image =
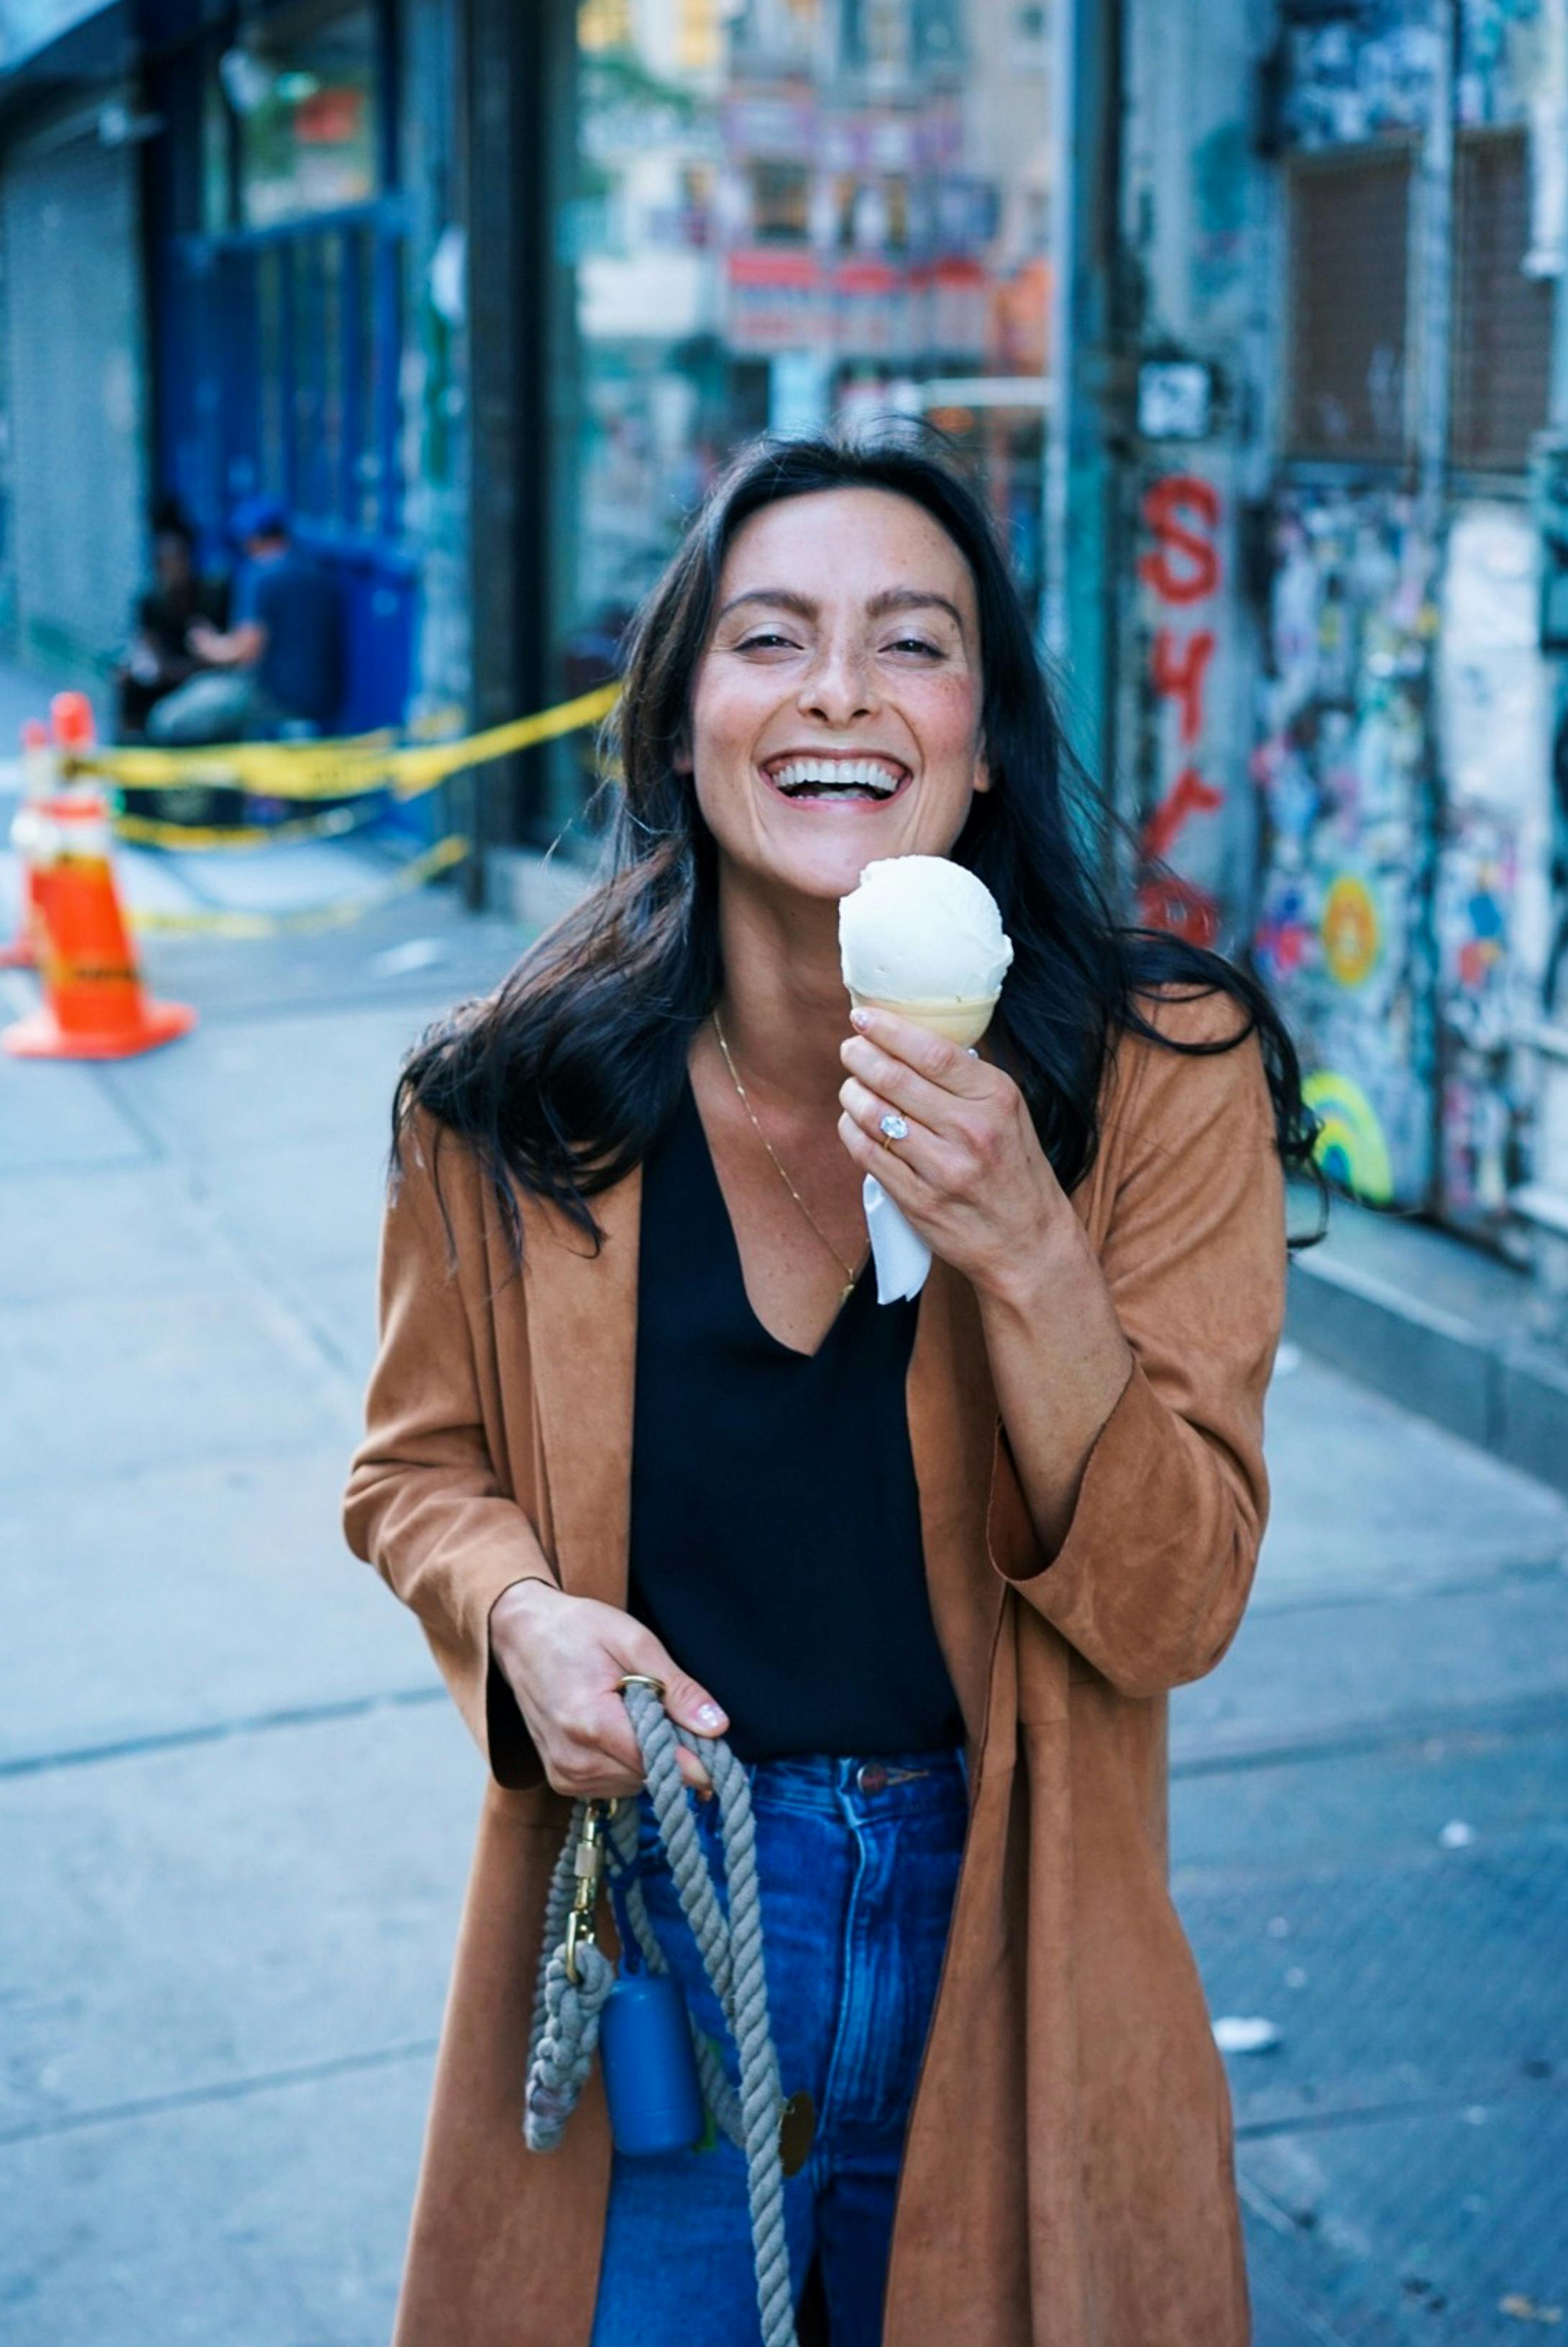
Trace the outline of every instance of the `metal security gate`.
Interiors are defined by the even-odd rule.
[[[402,550],[398,380],[402,349],[403,216],[395,199],[269,230],[172,239],[161,264],[160,416],[165,473],[195,518],[216,538],[238,501],[261,491],[282,501],[297,538],[334,571],[343,598],[348,693],[339,721],[349,729],[400,719],[408,684],[415,586],[413,564]]]
[[[94,114],[8,149],[3,177],[5,408],[8,418],[6,554],[18,651],[53,664],[103,666],[124,643],[145,560],[146,479],[141,286],[135,149],[101,144]]]

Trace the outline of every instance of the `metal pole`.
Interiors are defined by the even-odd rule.
[[[1072,82],[1062,101],[1070,129],[1061,167],[1068,195],[1068,239],[1062,249],[1067,318],[1062,373],[1065,488],[1061,559],[1071,692],[1082,753],[1097,782],[1102,812],[1115,805],[1118,620],[1121,600],[1118,457],[1125,436],[1122,353],[1121,206],[1123,113],[1123,41],[1125,0],[1061,0],[1062,15],[1071,18],[1068,56]],[[1102,825],[1106,882],[1114,883],[1113,835],[1108,823]]]
[[[1069,0],[1059,0],[1053,15],[1050,94],[1051,179],[1051,296],[1047,363],[1055,396],[1044,415],[1042,485],[1043,588],[1040,617],[1041,646],[1052,661],[1065,664],[1071,650],[1066,571],[1071,521],[1068,436],[1075,403],[1071,389],[1075,362],[1072,276],[1078,212],[1072,162],[1075,146],[1074,102],[1077,51],[1075,9]]]
[[[1430,105],[1421,143],[1417,186],[1417,231],[1411,258],[1410,313],[1417,323],[1413,388],[1417,482],[1417,524],[1432,568],[1434,590],[1440,574],[1448,485],[1450,407],[1450,343],[1454,251],[1454,175],[1458,0],[1430,0],[1435,58]],[[1448,1054],[1438,993],[1437,886],[1443,805],[1438,744],[1435,670],[1429,661],[1422,819],[1413,903],[1427,983],[1412,989],[1412,1054],[1415,1065],[1429,1071],[1430,1162],[1425,1204],[1438,1206],[1441,1189],[1444,1077]]]

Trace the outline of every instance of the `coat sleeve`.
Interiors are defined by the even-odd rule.
[[[1128,1381],[1089,1454],[1065,1538],[1048,1564],[1035,1555],[1000,1564],[1022,1596],[1124,1695],[1143,1698],[1202,1676],[1217,1665],[1235,1633],[1250,1590],[1268,1508],[1262,1446],[1264,1401],[1283,1319],[1286,1258],[1283,1174],[1260,1049],[1255,1035],[1229,1051],[1201,1058],[1143,1041],[1125,1073],[1127,1111],[1102,1268],[1135,1361]],[[1156,1023],[1188,1040],[1233,1033],[1242,1015],[1229,997],[1160,1007]]]
[[[367,1433],[354,1460],[343,1514],[350,1549],[374,1567],[418,1619],[448,1686],[497,1780],[512,1789],[528,1788],[542,1781],[542,1767],[512,1692],[489,1651],[489,1614],[499,1594],[520,1579],[555,1579],[529,1518],[501,1487],[484,1428],[471,1325],[432,1172],[436,1144],[433,1128],[415,1126],[405,1140],[404,1166],[386,1211],[380,1255],[380,1348],[367,1392]],[[448,1180],[456,1181],[456,1144],[448,1143]]]

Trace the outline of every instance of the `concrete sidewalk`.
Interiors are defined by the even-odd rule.
[[[481,1784],[479,1767],[410,1621],[339,1542],[336,1504],[373,1343],[373,1274],[387,1107],[398,1057],[433,1011],[497,979],[519,944],[510,924],[466,917],[438,890],[343,931],[261,944],[160,943],[150,975],[203,1013],[189,1041],[118,1069],[0,1064],[0,1290],[10,1371],[0,1424],[6,1637],[0,1648],[0,2332],[11,2347],[148,2347],[231,2337],[249,2347],[376,2347],[387,2335],[439,2014]],[[1504,2299],[1568,2312],[1563,1948],[1568,1908],[1568,1507],[1543,1486],[1291,1350],[1270,1404],[1276,1508],[1254,1607],[1226,1664],[1174,1705],[1173,1880],[1215,2012],[1270,2019],[1277,2050],[1231,2060],[1260,2347],[1517,2338]]]

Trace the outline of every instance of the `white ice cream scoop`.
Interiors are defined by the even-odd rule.
[[[911,856],[880,860],[864,867],[858,887],[841,900],[839,913],[841,964],[845,983],[856,1004],[887,1008],[964,1045],[977,1042],[989,1024],[1014,952],[994,899],[983,882],[964,866],[942,857]]]
[[[855,1005],[890,1010],[963,1046],[977,1044],[989,1023],[1014,952],[991,893],[971,871],[946,858],[913,856],[879,860],[863,869],[858,887],[839,901],[841,969]],[[879,1302],[887,1303],[917,1296],[929,1270],[931,1251],[872,1174],[864,1179],[863,1196],[876,1272]]]

